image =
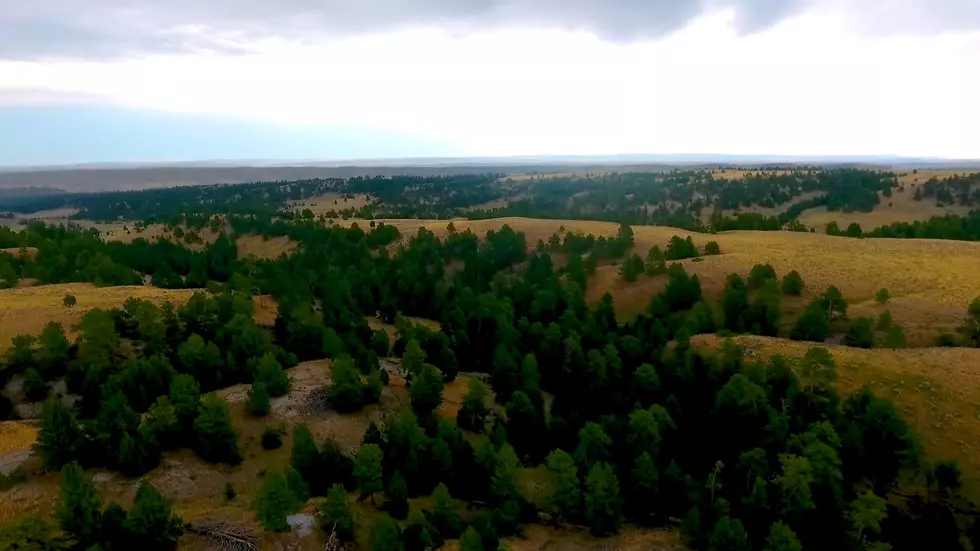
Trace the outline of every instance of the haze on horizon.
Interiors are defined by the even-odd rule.
[[[980,85],[980,4],[973,0],[589,0],[401,0],[163,1],[134,8],[123,0],[90,0],[83,9],[70,0],[0,1],[0,166],[117,162],[167,162],[209,159],[317,159],[649,153],[713,153],[743,155],[872,155],[980,159],[980,112],[974,100]]]

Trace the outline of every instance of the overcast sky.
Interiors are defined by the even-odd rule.
[[[874,154],[980,159],[980,0],[157,0],[0,0],[0,165],[253,158],[335,159],[419,156],[650,153],[709,153],[807,155]]]

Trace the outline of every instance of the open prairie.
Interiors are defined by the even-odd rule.
[[[367,194],[351,194],[329,193],[319,196],[301,200],[289,201],[288,205],[299,212],[305,209],[309,209],[315,215],[321,215],[331,211],[340,211],[350,209],[359,210],[374,201],[373,197]]]
[[[878,315],[888,308],[896,322],[903,325],[910,337],[910,344],[933,342],[938,331],[950,331],[962,320],[969,302],[980,294],[980,243],[935,240],[857,239],[808,233],[743,231],[701,234],[668,227],[634,226],[635,251],[643,257],[654,244],[663,248],[672,236],[691,237],[699,247],[712,240],[719,243],[722,254],[681,262],[687,270],[698,275],[708,297],[719,298],[729,273],[746,275],[756,263],[770,263],[780,276],[796,269],[807,284],[802,298],[783,301],[789,311],[800,307],[831,285],[837,286],[849,302],[851,315]],[[623,282],[617,265],[599,266],[587,292],[588,299],[596,302],[606,291],[614,297],[618,312],[628,318],[645,309],[650,298],[662,290],[668,278],[643,276],[633,283]],[[530,245],[548,238],[562,227],[567,231],[614,236],[619,226],[606,222],[514,218],[475,221],[452,220],[458,232],[468,229],[481,236],[506,224],[526,234]],[[449,221],[387,220],[410,236],[423,226],[441,236],[446,234]],[[874,303],[874,295],[881,288],[887,288],[893,298],[884,306]]]
[[[874,349],[868,350],[835,345],[824,345],[832,354],[837,364],[837,385],[842,393],[848,394],[867,384],[878,395],[894,399],[904,417],[922,437],[931,460],[955,458],[963,468],[964,479],[969,495],[976,496],[980,490],[980,369],[980,349],[954,348],[928,348],[897,350]],[[788,358],[801,358],[814,343],[756,336],[738,336],[733,341],[746,349],[749,356],[765,359],[778,354]],[[712,335],[698,335],[691,340],[697,346],[719,348],[724,340]]]
[[[0,353],[8,348],[12,337],[19,334],[39,334],[47,322],[54,321],[61,322],[71,339],[73,334],[72,327],[79,322],[85,313],[95,308],[106,308],[121,307],[127,298],[133,297],[147,300],[156,304],[167,302],[182,304],[188,300],[195,290],[171,290],[145,286],[129,286],[97,287],[89,283],[69,283],[0,290]],[[66,293],[75,296],[77,303],[72,308],[65,307],[62,302]]]

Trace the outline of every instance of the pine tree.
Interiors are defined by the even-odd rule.
[[[484,551],[483,542],[481,536],[473,526],[469,526],[463,533],[460,539],[460,551]]]
[[[430,549],[438,548],[442,542],[434,537],[432,528],[425,516],[421,511],[415,510],[409,514],[407,525],[402,533],[402,540],[405,546],[405,551],[423,551]]]
[[[768,536],[766,540],[764,551],[802,551],[802,547],[794,531],[785,524],[781,522],[777,522],[772,525]]]
[[[797,296],[801,295],[805,284],[799,273],[795,269],[784,276],[782,283],[782,290],[783,294],[788,295]]]
[[[355,522],[351,508],[348,502],[346,491],[342,485],[336,484],[329,489],[326,501],[321,509],[321,528],[327,533],[335,532],[340,542],[348,542],[353,540],[355,531]]]
[[[493,495],[499,503],[505,502],[519,495],[517,475],[518,477],[518,469],[520,464],[514,449],[510,444],[506,444],[498,451],[496,464],[491,482],[491,491]]]
[[[291,381],[282,366],[276,359],[274,354],[270,352],[264,355],[259,361],[255,381],[264,383],[270,396],[277,397],[287,394],[291,388]]]
[[[285,474],[287,485],[299,504],[305,504],[310,497],[310,489],[307,483],[296,469],[291,467],[287,469]]]
[[[167,396],[160,396],[149,409],[140,427],[145,427],[162,449],[170,449],[178,445],[181,428],[175,409]]]
[[[597,423],[589,422],[578,432],[579,443],[574,452],[574,458],[581,468],[586,469],[591,469],[594,464],[598,462],[607,460],[612,442],[610,438]]]
[[[64,374],[68,367],[70,344],[64,332],[62,324],[53,321],[47,323],[38,337],[39,348],[37,357],[40,370],[48,378],[58,377]]]
[[[486,419],[489,413],[485,403],[487,393],[482,382],[476,379],[470,379],[468,382],[468,391],[457,414],[457,424],[461,429],[480,433],[485,432],[485,427]]]
[[[379,446],[372,444],[361,445],[355,457],[354,464],[354,475],[357,481],[357,485],[362,497],[371,496],[373,504],[373,494],[383,489],[382,480],[382,452]]]
[[[24,372],[23,387],[27,400],[31,402],[37,402],[45,400],[49,393],[50,389],[47,383],[36,368],[30,367]]]
[[[421,347],[418,341],[414,339],[409,339],[402,355],[402,367],[409,376],[414,377],[422,366],[427,358],[427,354]]]
[[[621,500],[619,494],[619,484],[613,469],[608,463],[602,462],[595,464],[590,471],[586,481],[587,490],[585,494],[585,518],[595,535],[605,535],[617,533],[623,519],[621,512]]]
[[[630,477],[631,486],[629,495],[633,511],[639,515],[648,514],[654,511],[658,492],[659,474],[649,453],[644,452],[636,458]]]
[[[403,551],[404,547],[400,537],[401,533],[398,523],[389,518],[383,517],[379,517],[372,526],[370,536],[370,551]]]
[[[238,436],[232,425],[227,407],[221,399],[212,394],[207,396],[202,402],[200,414],[194,423],[195,439],[195,451],[204,460],[213,463],[226,463],[230,465],[237,465],[242,460],[237,441]]]
[[[433,413],[443,400],[442,394],[444,388],[443,377],[440,371],[431,364],[423,363],[413,376],[410,390],[411,408],[421,422],[425,425],[425,420],[432,419]]]
[[[334,361],[331,371],[332,385],[328,393],[328,400],[333,408],[342,413],[348,413],[357,411],[363,406],[363,394],[361,377],[350,356],[344,355]]]
[[[139,548],[148,551],[171,551],[175,549],[183,532],[183,522],[181,518],[173,513],[171,507],[157,490],[147,482],[143,480],[138,488],[133,506],[126,518],[124,525],[127,531],[139,544]]]
[[[408,497],[408,491],[406,483],[400,472],[396,471],[389,482],[386,491],[386,509],[393,518],[400,520],[405,519],[408,515],[409,508]]]
[[[323,495],[327,489],[320,484],[321,476],[321,459],[320,452],[308,427],[304,425],[297,425],[293,432],[293,439],[291,451],[290,465],[310,484],[312,492],[316,495]]]
[[[507,434],[516,451],[522,456],[538,457],[539,450],[544,438],[546,429],[545,424],[531,400],[522,390],[514,392],[505,409],[507,418],[506,425]]]
[[[577,469],[573,457],[561,449],[552,451],[548,456],[546,462],[548,470],[551,474],[553,492],[551,501],[559,517],[568,520],[575,520],[578,516],[581,507],[582,497]]]
[[[251,386],[248,393],[246,405],[246,409],[249,414],[256,416],[265,416],[271,411],[270,395],[265,383],[256,379]]]
[[[430,518],[432,525],[440,534],[444,538],[456,538],[460,533],[462,523],[455,504],[445,484],[440,483],[435,489],[433,493],[433,513]]]
[[[709,548],[712,551],[751,551],[751,547],[749,543],[748,535],[740,521],[726,516],[720,519],[715,526],[709,538]]]
[[[170,384],[169,393],[169,399],[173,406],[180,425],[186,430],[192,429],[194,422],[200,413],[201,409],[200,387],[193,377],[182,374],[174,377]]]
[[[300,504],[290,489],[285,477],[278,473],[273,472],[265,475],[261,486],[253,500],[252,507],[255,512],[257,521],[262,525],[265,530],[273,532],[288,532],[290,528],[286,520],[288,515],[297,510]]]
[[[83,442],[83,434],[79,425],[71,411],[57,400],[50,400],[45,404],[42,414],[42,421],[41,428],[37,437],[37,446],[46,468],[50,470],[60,470],[70,462],[76,460],[79,455],[79,449]]]
[[[103,499],[90,478],[86,476],[77,463],[68,463],[61,471],[61,497],[56,513],[60,528],[74,538],[83,549],[98,543],[101,528]]]

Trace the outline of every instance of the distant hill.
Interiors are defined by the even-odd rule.
[[[488,157],[471,157],[349,160],[335,161],[218,160],[160,164],[129,163],[113,164],[94,164],[48,167],[0,167],[0,189],[11,191],[15,189],[47,188],[45,192],[90,192],[182,186],[316,178],[388,175],[448,175],[477,172],[495,172],[513,174],[564,172],[641,171],[658,171],[676,167],[692,168],[761,167],[771,168],[820,165],[911,168],[920,167],[960,169],[980,168],[980,161],[874,156],[798,156],[697,154],[683,155],[629,155]]]

